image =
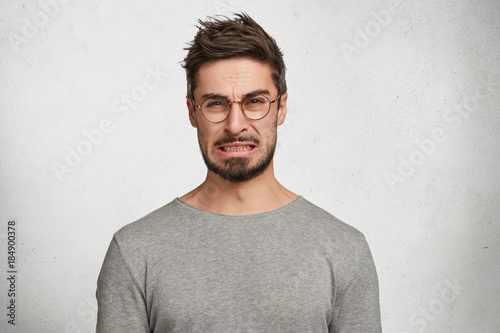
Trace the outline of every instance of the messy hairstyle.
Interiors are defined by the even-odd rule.
[[[199,69],[205,64],[220,60],[232,58],[249,58],[269,65],[272,70],[272,78],[280,94],[287,92],[285,74],[286,68],[283,59],[283,55],[273,38],[245,12],[240,14],[235,14],[235,19],[230,19],[226,17],[217,18],[213,17],[209,17],[206,21],[199,20],[198,31],[194,39],[185,50],[189,51],[184,60],[182,67],[186,70],[187,88],[187,96],[194,100],[193,92],[197,86],[197,77]]]

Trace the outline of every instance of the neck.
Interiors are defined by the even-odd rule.
[[[295,199],[297,195],[291,192],[281,185],[274,176],[273,163],[271,162],[267,169],[260,175],[250,180],[242,182],[235,182],[229,181],[210,171],[208,171],[205,181],[197,188],[180,198],[183,201],[195,207],[205,210],[218,213],[232,215],[242,215],[253,214],[273,210],[282,207]]]

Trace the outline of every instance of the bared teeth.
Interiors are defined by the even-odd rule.
[[[245,151],[251,149],[251,146],[247,145],[248,146],[229,146],[223,147],[223,150],[226,151]]]

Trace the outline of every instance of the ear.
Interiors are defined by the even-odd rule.
[[[287,112],[287,101],[288,93],[284,93],[281,97],[280,107],[278,111],[277,124],[277,125],[281,125],[285,120]]]
[[[196,128],[197,126],[196,113],[195,106],[194,106],[192,101],[191,98],[187,97],[186,98],[186,104],[188,109],[189,119],[192,126]]]

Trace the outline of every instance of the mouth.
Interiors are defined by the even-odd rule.
[[[217,152],[221,155],[225,157],[245,157],[251,155],[257,151],[258,147],[254,143],[250,142],[231,142],[233,143],[224,144],[217,147]]]

